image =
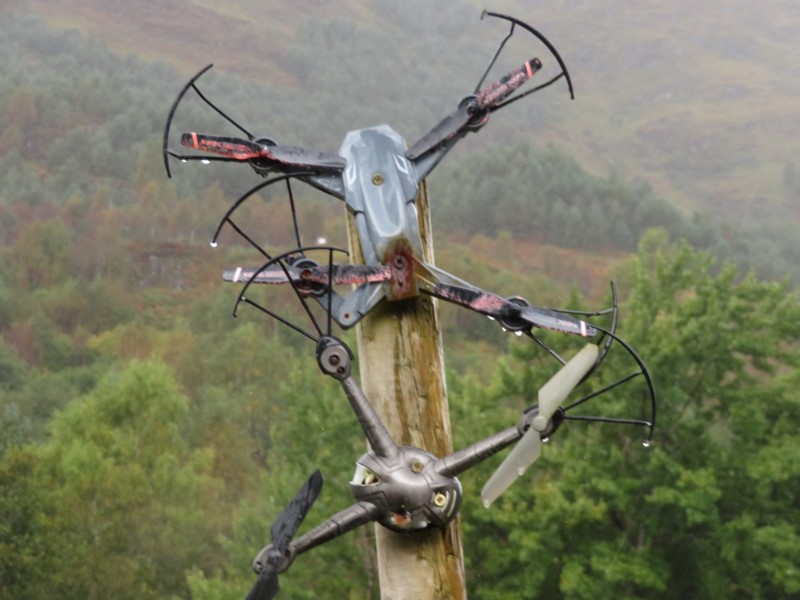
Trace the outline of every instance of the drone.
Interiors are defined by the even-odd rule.
[[[486,509],[541,456],[542,446],[567,419],[594,420],[641,425],[649,428],[648,441],[654,428],[655,413],[648,419],[617,419],[571,415],[570,411],[599,393],[593,393],[564,406],[566,399],[594,368],[601,350],[596,344],[587,343],[556,372],[538,391],[538,402],[522,412],[516,424],[444,457],[438,457],[421,448],[397,445],[352,374],[354,354],[345,343],[331,333],[332,319],[328,310],[326,322],[318,319],[308,305],[306,295],[299,283],[290,278],[290,283],[313,325],[308,331],[281,317],[283,322],[315,342],[316,361],[322,373],[339,383],[369,444],[369,450],[357,459],[354,473],[349,484],[355,503],[295,539],[294,534],[322,488],[322,476],[318,471],[307,481],[272,528],[272,543],[263,548],[254,558],[253,569],[259,576],[247,599],[252,600],[273,598],[278,589],[278,575],[288,570],[297,557],[360,526],[374,522],[401,534],[433,528],[445,529],[458,513],[464,497],[459,475],[509,447],[516,444],[481,490],[481,499]],[[304,252],[323,249],[328,253],[327,276],[332,277],[337,266],[333,261],[335,248],[307,247]],[[288,272],[287,256],[273,258],[273,265]],[[323,302],[332,303],[332,291],[328,287]],[[625,382],[620,380],[612,388]]]
[[[612,307],[601,311],[582,311],[534,306],[522,296],[504,297],[480,288],[424,260],[416,202],[421,182],[462,137],[483,127],[493,112],[565,79],[570,97],[574,98],[573,84],[563,60],[549,40],[529,25],[511,16],[484,11],[482,17],[493,17],[510,23],[509,31],[501,41],[472,94],[462,98],[455,110],[409,148],[399,134],[386,124],[348,132],[337,155],[281,144],[268,137],[256,137],[215,105],[197,88],[197,80],[213,66],[207,65],[184,86],[170,109],[163,137],[163,155],[166,172],[171,177],[170,158],[182,161],[216,161],[246,163],[266,179],[236,200],[221,220],[210,244],[216,248],[221,230],[228,223],[268,261],[260,267],[237,267],[223,271],[224,280],[245,285],[300,283],[299,290],[318,299],[330,290],[332,301],[324,306],[333,320],[345,330],[353,326],[380,303],[401,301],[424,294],[470,309],[498,322],[504,330],[530,337],[561,363],[567,362],[534,331],[549,330],[590,338],[605,338],[597,365],[605,358],[612,340],[616,340],[642,368],[654,398],[651,377],[633,349],[615,335],[618,309],[616,291],[612,285]],[[338,264],[330,272],[298,250],[302,246],[290,182],[296,179],[345,202],[354,219],[364,265]],[[282,268],[271,262],[274,257],[233,221],[234,212],[257,192],[286,181],[291,207],[296,244]],[[245,135],[247,139],[190,132],[181,134],[181,145],[203,153],[181,153],[169,148],[170,130],[177,108],[189,90],[194,90],[200,99]],[[483,84],[508,41],[519,28],[541,41],[551,53],[561,69],[559,73],[531,89],[520,91],[542,68],[542,61],[535,57],[488,85]],[[606,329],[580,318],[612,314],[611,327]],[[349,284],[357,286],[344,297],[332,287]]]
[[[212,103],[196,85],[212,65],[205,67],[184,86],[170,109],[163,137],[163,155],[166,172],[171,177],[170,160],[246,163],[265,180],[234,201],[221,220],[210,243],[215,247],[222,230],[227,224],[265,259],[260,266],[225,269],[222,279],[241,286],[233,311],[235,317],[242,303],[256,308],[315,342],[317,364],[323,373],[339,382],[371,446],[357,461],[350,487],[356,503],[294,540],[300,522],[321,490],[323,477],[317,473],[310,478],[272,529],[272,543],[257,554],[253,567],[260,576],[248,599],[272,598],[278,589],[277,574],[288,569],[296,557],[365,523],[376,522],[392,530],[407,533],[425,529],[446,527],[459,511],[463,495],[457,476],[511,445],[517,444],[480,493],[485,507],[489,505],[540,456],[542,443],[567,419],[640,425],[649,429],[645,443],[649,443],[655,425],[656,395],[652,377],[636,351],[616,334],[618,310],[616,289],[612,283],[612,307],[598,311],[537,307],[521,296],[501,297],[447,272],[425,260],[416,204],[421,182],[462,138],[483,128],[492,113],[564,79],[571,99],[575,95],[567,68],[554,46],[538,31],[514,17],[486,11],[481,15],[506,22],[509,27],[472,93],[463,98],[452,112],[411,146],[387,124],[348,132],[337,154],[279,144],[269,136],[256,137]],[[503,330],[530,337],[561,365],[559,372],[539,390],[538,403],[525,410],[515,425],[443,458],[421,449],[396,444],[352,375],[353,352],[342,340],[332,334],[333,323],[347,331],[383,302],[405,302],[423,294],[461,306],[497,321]],[[348,253],[332,246],[302,244],[290,182],[299,181],[346,202],[364,259],[362,265],[333,260]],[[283,252],[269,252],[235,218],[236,211],[254,195],[275,184],[286,184],[296,247]],[[571,410],[640,376],[645,380],[650,403],[650,418],[634,419],[573,415]],[[170,149],[170,128],[179,105],[190,90],[246,137],[234,137],[191,132],[181,134],[180,144],[191,152]],[[488,85],[483,85],[510,38],[520,30],[540,40],[555,59],[561,72],[534,87],[523,89],[544,67],[535,56]],[[634,362],[638,370],[565,406],[566,398],[603,363],[615,341]],[[308,330],[250,295],[253,287],[271,288],[270,284],[290,287],[313,325]],[[540,329],[591,339],[569,360],[544,341]],[[610,325],[600,326],[592,317],[610,318]],[[314,303],[325,317],[315,317]],[[320,253],[328,259],[315,259]]]

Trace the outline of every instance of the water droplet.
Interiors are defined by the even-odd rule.
[[[181,161],[179,162],[186,163],[189,161],[187,159],[181,159]]]
[[[496,319],[490,315],[486,315],[487,317],[490,321],[494,321]]]
[[[201,164],[206,165],[210,164],[210,160],[206,159],[203,159],[199,162],[201,162]]]
[[[489,500],[483,500],[483,504],[484,508],[489,508],[491,503]]]
[[[507,332],[507,329],[504,327],[501,328],[503,332]]]
[[[550,440],[550,438],[548,437],[544,437],[540,440],[544,443],[548,443]]]
[[[649,448],[651,443],[649,439],[647,439],[642,442],[643,447],[648,448]]]
[[[516,331],[515,334],[517,337],[521,337],[523,334],[523,332],[521,331]]]
[[[327,243],[327,241],[325,237],[318,237],[317,240],[317,244],[319,245],[323,245]]]
[[[211,241],[210,244],[210,245],[212,248],[216,248],[218,245],[219,244],[215,241]]]

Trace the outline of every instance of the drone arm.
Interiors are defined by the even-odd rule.
[[[387,458],[395,456],[399,449],[369,401],[351,374],[352,360],[349,350],[340,340],[330,336],[323,336],[318,340],[317,360],[323,373],[333,377],[339,381],[363,430],[374,453],[381,458]]]
[[[514,426],[471,445],[448,456],[438,459],[434,465],[434,469],[440,474],[447,477],[455,477],[516,442],[523,435],[518,426]]]
[[[316,527],[310,530],[292,542],[291,551],[293,557],[306,552],[316,547],[340,536],[364,524],[375,521],[380,513],[378,507],[368,502],[361,501],[338,513]]]
[[[297,556],[340,536],[362,525],[376,520],[379,513],[379,508],[370,503],[361,501],[336,514],[290,543],[283,558],[277,568],[278,572],[284,572],[289,569]],[[260,550],[253,562],[253,570],[257,573],[261,573],[267,563],[268,558],[273,551],[273,545],[269,544]]]
[[[269,138],[247,139],[190,132],[181,135],[181,144],[186,147],[216,156],[192,154],[184,155],[165,148],[165,162],[168,155],[185,162],[189,160],[247,162],[259,174],[266,177],[276,172],[294,176],[322,191],[340,199],[344,199],[345,191],[341,178],[341,174],[345,166],[345,161],[338,156],[294,146],[276,145]]]
[[[395,455],[398,449],[392,438],[363,392],[354,379],[350,376],[340,381],[343,389],[374,453],[380,457],[387,458]]]
[[[534,327],[591,337],[599,333],[596,327],[584,321],[559,311],[530,306],[524,299],[518,298],[507,299],[476,287],[432,265],[418,261],[415,267],[415,273],[419,290],[433,296],[465,307],[499,321],[505,329],[517,331],[526,331]]]

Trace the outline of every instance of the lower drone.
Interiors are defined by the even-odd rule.
[[[262,270],[269,272],[274,268],[289,272],[289,258],[296,263],[307,259],[305,253],[315,249],[328,251],[328,265],[312,267],[319,273],[326,271],[326,277],[286,277],[312,322],[312,331],[302,329],[241,292],[237,301],[254,306],[315,341],[317,363],[323,373],[339,382],[369,443],[370,450],[358,458],[350,486],[355,503],[295,539],[294,534],[322,488],[322,476],[317,471],[302,488],[272,529],[272,542],[257,554],[252,567],[259,576],[248,600],[271,599],[278,590],[278,574],[287,570],[298,556],[367,523],[376,522],[393,531],[407,533],[432,528],[443,529],[456,517],[462,502],[462,488],[457,476],[512,445],[516,445],[483,487],[480,497],[487,508],[540,457],[543,442],[554,434],[565,420],[576,419],[640,425],[649,428],[647,442],[652,434],[655,418],[654,408],[650,419],[624,419],[570,415],[570,410],[586,401],[610,390],[645,372],[639,371],[566,406],[565,401],[575,388],[585,380],[603,358],[601,348],[596,344],[589,343],[562,365],[560,369],[538,392],[538,403],[523,412],[517,423],[450,455],[438,457],[423,449],[397,445],[352,374],[353,353],[344,342],[331,334],[330,310],[326,327],[322,327],[306,302],[311,294],[321,305],[330,307],[332,294],[329,287],[318,283],[314,279],[330,281],[337,268],[333,261],[334,248],[300,248],[293,256],[274,257]]]
[[[525,411],[517,424],[445,457],[439,458],[423,449],[396,445],[351,373],[353,355],[348,346],[336,337],[325,335],[317,340],[317,360],[322,372],[339,381],[372,448],[358,459],[350,487],[355,503],[291,542],[293,532],[281,529],[277,536],[273,530],[273,542],[258,553],[252,566],[259,576],[255,589],[278,591],[277,575],[290,567],[296,556],[369,522],[377,522],[391,530],[403,533],[430,528],[444,528],[456,517],[462,501],[462,488],[457,476],[516,442],[517,446],[485,485],[481,494],[484,505],[488,506],[540,456],[542,442],[556,431],[566,416],[561,404],[592,367],[598,355],[598,346],[589,343],[539,390],[539,404]],[[305,486],[289,511],[304,516],[317,496],[310,494]],[[269,595],[250,595],[252,599],[274,597]]]

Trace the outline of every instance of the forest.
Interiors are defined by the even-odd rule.
[[[326,487],[305,522],[310,527],[352,502],[346,484],[365,441],[338,388],[319,374],[308,342],[260,314],[230,317],[237,291],[221,281],[221,269],[247,256],[231,235],[214,250],[207,244],[227,206],[260,180],[252,172],[223,165],[175,165],[167,180],[160,155],[163,127],[171,102],[189,76],[173,64],[114,53],[104,42],[75,30],[52,28],[33,15],[7,12],[0,24],[0,352],[0,599],[81,598],[231,600],[244,597],[253,582],[251,559],[268,539],[271,522],[315,467],[326,475]],[[507,144],[503,127],[480,151],[455,151],[429,179],[438,265],[504,295],[520,294],[540,304],[595,308],[609,303],[608,280],[614,278],[621,293],[620,334],[636,348],[654,375],[659,397],[656,437],[646,449],[638,428],[579,422],[566,424],[546,447],[546,456],[488,511],[481,504],[478,492],[498,461],[465,473],[462,515],[468,594],[473,598],[796,598],[800,593],[800,433],[800,306],[796,234],[763,236],[755,226],[677,209],[640,179],[589,172],[563,148],[522,137]],[[442,306],[448,393],[456,449],[515,423],[555,366],[536,345],[456,308]],[[268,110],[291,93],[238,75],[212,71],[208,93],[298,143],[325,146],[356,124],[342,122],[326,94],[291,97],[293,111],[274,116]],[[301,557],[282,578],[281,598],[379,598],[371,527],[364,527]],[[344,207],[312,190],[296,190],[303,236],[344,246]],[[284,69],[314,77],[318,90],[358,79],[357,65],[331,60],[338,68],[316,69],[313,39],[283,52]],[[290,239],[287,203],[274,191],[248,209],[247,220],[262,225],[261,236],[279,245]],[[623,391],[593,401],[596,414],[627,418],[643,410],[638,394]],[[336,39],[350,31],[342,21],[309,22],[309,37]],[[440,108],[423,104],[405,109],[399,126],[412,131]],[[220,123],[197,103],[178,115],[182,126]],[[631,368],[619,354],[598,372],[598,387]],[[363,53],[385,41],[377,35],[353,39]],[[800,179],[787,161],[782,184],[794,190]],[[370,83],[379,91],[393,82],[388,70]],[[378,108],[363,108],[368,124],[379,121]],[[459,63],[443,50],[442,70]],[[331,117],[321,127],[315,110]]]

